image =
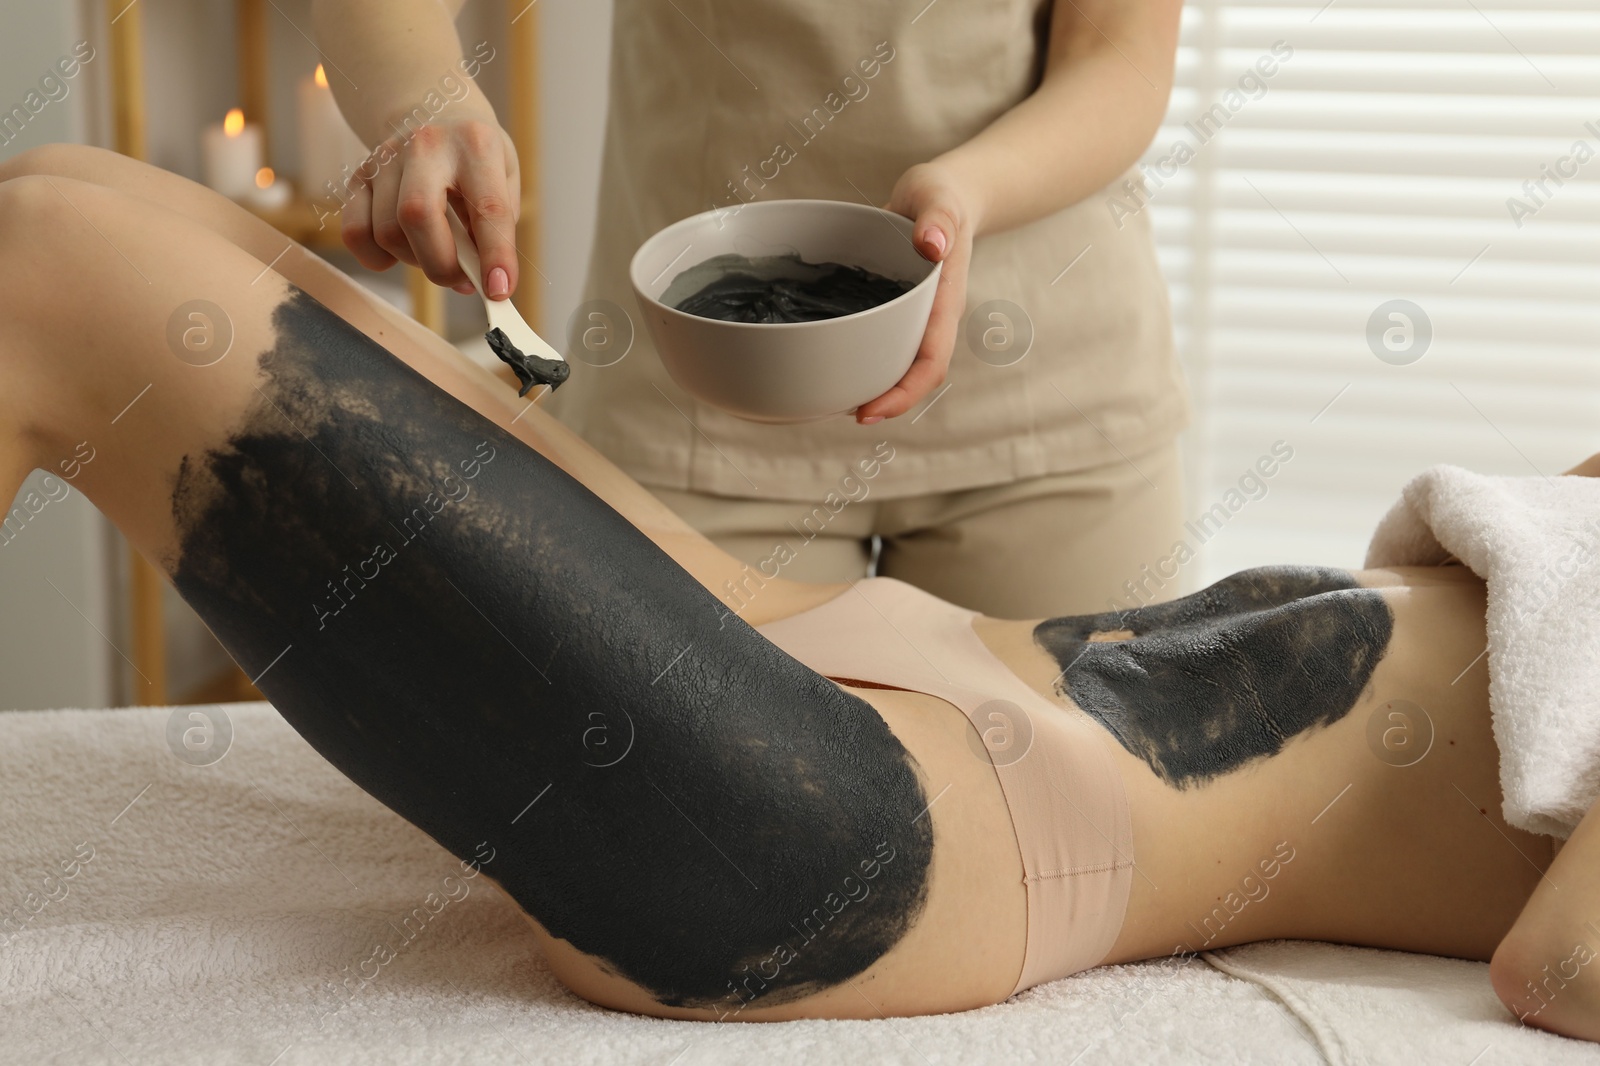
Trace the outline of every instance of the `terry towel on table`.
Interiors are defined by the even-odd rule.
[[[1566,838],[1600,794],[1600,478],[1574,476],[1538,477],[1485,476],[1443,464],[1427,470],[1404,486],[1401,498],[1379,524],[1368,550],[1365,566],[1438,565],[1453,555],[1487,582],[1487,651],[1493,731],[1499,751],[1505,821],[1522,829]]]

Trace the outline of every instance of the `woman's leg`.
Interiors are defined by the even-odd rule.
[[[87,440],[97,453],[75,482],[172,581],[286,718],[343,773],[465,860],[477,860],[548,932],[630,980],[657,1004],[715,1012],[806,915],[870,862],[877,870],[871,894],[836,913],[828,934],[761,976],[762,1007],[844,984],[898,945],[926,906],[934,823],[916,763],[870,705],[796,664],[740,622],[634,526],[559,467],[446,393],[241,249],[188,219],[116,190],[63,177],[25,175],[0,183],[0,364],[6,376],[6,470],[53,466]],[[234,334],[227,355],[203,366],[168,339],[175,309],[199,299],[225,309]]]
[[[219,193],[169,172],[103,149],[54,143],[25,152],[0,165],[0,181],[23,176],[66,177],[115,189],[181,216],[235,245],[271,271],[305,292],[440,387],[538,451],[579,480],[649,536],[706,587],[719,592],[741,577],[742,564],[712,544],[567,428],[517,396],[511,386],[460,355],[451,345],[358,285],[329,264]],[[807,607],[838,593],[836,588],[815,589],[782,578],[768,582],[760,602],[741,614],[753,625]],[[567,387],[582,387],[581,378]]]

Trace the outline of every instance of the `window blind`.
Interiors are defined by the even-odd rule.
[[[1439,461],[1497,474],[1554,476],[1600,446],[1600,0],[1549,0],[1513,7],[1505,0],[1422,0],[1374,7],[1338,0],[1227,3],[1191,0],[1184,12],[1175,90],[1165,122],[1142,161],[1146,189],[1116,189],[1105,205],[1114,215],[1149,210],[1172,295],[1177,341],[1198,409],[1187,442],[1189,517],[1212,519],[1190,529],[1182,586],[1190,590],[1245,566],[1284,561],[1359,566],[1372,529],[1408,478]]]

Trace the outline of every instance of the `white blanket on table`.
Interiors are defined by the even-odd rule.
[[[1412,479],[1375,533],[1367,554],[1366,566],[1437,565],[1454,555],[1487,583],[1487,654],[1492,722],[1500,757],[1505,821],[1520,828],[1565,838],[1600,794],[1600,477],[1490,477],[1443,464]]]
[[[1211,966],[1172,960],[1102,968],[1036,988],[997,1006],[956,1015],[873,1021],[717,1025],[641,1018],[591,1007],[557,985],[513,903],[485,879],[473,880],[466,895],[442,882],[459,864],[432,841],[342,778],[265,703],[227,706],[234,735],[226,756],[208,767],[185,764],[168,749],[169,709],[0,713],[0,1063],[144,1064],[571,1063],[705,1064],[1058,1062],[1063,1063],[1466,1063],[1492,1043],[1478,1064],[1600,1062],[1600,1049],[1519,1027],[1495,1002],[1483,964],[1293,942],[1274,942],[1216,953]],[[407,934],[399,927],[432,893],[456,896]],[[373,962],[379,944],[393,954],[385,964]]]

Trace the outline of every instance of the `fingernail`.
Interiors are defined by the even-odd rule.
[[[883,416],[869,416],[860,420],[860,424],[865,425],[871,425],[883,421]]]
[[[935,228],[930,230],[926,238],[928,243],[934,248],[936,255],[942,258],[946,251],[946,240],[942,230]]]
[[[507,272],[502,268],[496,267],[491,270],[487,282],[488,295],[492,298],[504,297],[509,292],[509,280]]]
[[[453,286],[454,291],[464,295],[470,295],[474,293],[474,289],[470,282],[463,282]]]

